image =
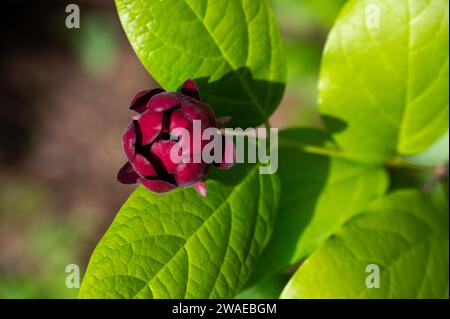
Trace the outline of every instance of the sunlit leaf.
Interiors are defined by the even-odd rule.
[[[264,123],[277,106],[283,94],[286,73],[280,36],[271,6],[267,0],[216,0],[212,1],[202,0],[170,0],[158,1],[136,0],[116,0],[117,9],[124,29],[137,55],[153,77],[167,90],[175,90],[188,78],[194,78],[199,85],[201,97],[214,108],[218,116],[232,116],[232,124],[246,127]]]
[[[414,190],[407,190],[394,193],[378,201],[366,213],[351,220],[300,267],[283,292],[282,298],[448,298],[449,284],[449,252],[448,203],[441,194],[426,195]],[[379,281],[369,276],[376,272],[367,265],[376,265],[379,270]]]
[[[208,195],[203,199],[192,189],[181,189],[165,195],[158,195],[140,187],[131,195],[94,251],[81,286],[80,298],[232,298],[243,286],[263,249],[270,238],[279,202],[279,187],[276,175],[260,175],[257,165],[245,169],[241,166],[235,168],[224,177],[218,174],[220,181],[208,180]]]
[[[345,6],[329,36],[323,58],[320,82],[320,107],[322,114],[346,124],[346,129],[336,133],[334,137],[339,145],[354,158],[369,161],[379,161],[389,158],[395,154],[410,155],[424,151],[448,130],[449,102],[449,49],[449,22],[448,18],[449,6],[448,0],[419,0],[409,1],[373,0],[352,0]]]

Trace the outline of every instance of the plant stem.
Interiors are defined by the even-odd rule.
[[[374,162],[364,162],[356,159],[352,157],[338,149],[320,146],[306,145],[286,139],[280,140],[280,145],[292,146],[300,149],[306,153],[321,155],[335,158],[339,158],[368,165],[375,165],[379,163]],[[429,166],[419,165],[407,162],[403,159],[398,156],[391,159],[385,161],[380,163],[387,167],[394,168],[401,168],[408,169],[420,172],[433,173],[435,167]]]
[[[393,168],[400,168],[409,169],[415,171],[422,172],[433,173],[435,169],[435,167],[431,166],[427,166],[410,163],[405,161],[405,160],[398,156],[397,156],[393,158],[385,161],[384,164],[385,166]]]
[[[390,168],[400,168],[407,169],[419,172],[423,172],[432,174],[435,170],[435,166],[428,166],[415,164],[407,162],[399,156],[394,157],[383,162],[366,162],[356,159],[348,154],[339,149],[335,148],[320,146],[304,144],[285,138],[280,138],[279,142],[279,146],[288,146],[300,149],[301,150],[306,153],[325,156],[336,158],[339,158],[350,161],[365,165],[377,165],[381,164]],[[270,139],[270,130],[271,126],[269,121],[264,121],[264,127],[266,128],[267,134],[266,138]],[[232,133],[233,136],[245,136],[258,137],[254,134],[245,133],[245,132],[243,133]]]

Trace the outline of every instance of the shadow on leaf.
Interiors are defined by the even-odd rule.
[[[211,80],[212,77],[194,78],[199,88],[201,99],[213,108],[217,117],[228,116],[232,117],[229,127],[240,127],[244,128],[257,126],[267,120],[280,103],[285,87],[285,83],[276,83],[265,80],[259,80],[254,77],[250,69],[246,68],[241,68],[223,76],[217,80]]]

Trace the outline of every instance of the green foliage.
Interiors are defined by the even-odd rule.
[[[355,159],[378,161],[387,159],[396,154],[409,155],[424,151],[447,131],[449,110],[448,93],[448,45],[449,37],[448,10],[449,2],[445,0],[436,0],[392,1],[388,0],[368,1],[358,1],[352,0],[345,6],[329,36],[324,53],[319,86],[321,106],[321,113],[336,119],[346,125],[346,129],[336,133],[334,137],[339,145]],[[367,6],[375,3],[379,11],[379,26],[368,17]]]
[[[291,276],[287,273],[279,273],[267,279],[261,280],[256,284],[240,292],[236,297],[238,299],[275,299],[279,297],[283,289],[289,280]]]
[[[232,116],[233,125],[245,127],[264,123],[276,108],[282,96],[286,74],[281,41],[276,22],[268,0],[243,0],[211,1],[171,0],[157,1],[135,0],[116,0],[117,7],[122,24],[129,39],[140,60],[156,80],[167,90],[174,90],[189,77],[195,79],[200,89],[202,99],[214,108],[218,116]]]
[[[435,165],[444,164],[449,161],[449,131],[448,131],[428,149],[421,153],[406,157],[404,158],[409,162],[421,165],[431,166]]]
[[[374,203],[367,213],[356,217],[350,221],[330,238],[319,250],[306,261],[293,277],[283,292],[282,298],[448,298],[449,237],[448,226],[448,203],[441,195],[431,196],[412,190],[393,193]],[[379,289],[366,288],[366,267],[370,264],[377,264],[381,269]]]
[[[280,133],[279,169],[276,175],[259,175],[258,166],[239,165],[230,172],[214,170],[208,180],[208,196],[202,199],[191,189],[180,189],[165,195],[155,195],[140,187],[131,195],[94,251],[81,287],[80,297],[113,298],[272,298],[278,296],[293,269],[298,269],[282,292],[282,298],[439,298],[448,297],[448,203],[442,190],[448,190],[448,183],[442,183],[443,162],[448,161],[448,34],[448,0],[425,1],[351,0],[344,6],[329,35],[323,54],[319,84],[320,111],[327,130],[295,128]],[[269,125],[268,118],[276,108],[284,89],[285,69],[280,35],[267,0],[164,1],[116,0],[118,12],[126,33],[139,58],[155,79],[166,89],[175,90],[187,77],[198,81],[202,98],[214,107],[217,115],[233,116],[233,126]],[[319,63],[315,56],[317,46],[293,42],[288,43],[291,88],[306,80],[296,73],[308,73],[310,79],[315,79]],[[373,263],[380,267],[380,289],[366,288],[366,266]],[[328,1],[322,16],[323,29],[329,28],[343,1]],[[294,1],[274,0],[280,14],[296,14]],[[304,1],[298,6],[316,10],[316,1]],[[296,64],[296,50],[305,50]]]
[[[322,132],[314,129],[292,129],[281,132],[280,139],[279,159],[280,163],[278,173],[280,178],[282,191],[280,211],[276,224],[274,234],[254,272],[252,279],[255,281],[272,273],[307,257],[344,223],[349,219],[363,210],[375,199],[384,194],[388,185],[387,175],[383,167],[360,164],[343,159],[308,153],[304,150],[304,145],[323,145],[328,137]]]
[[[233,297],[246,281],[260,254],[270,237],[279,202],[279,187],[276,175],[259,175],[258,165],[250,167],[238,166],[224,178],[217,174],[221,181],[208,181],[208,196],[204,199],[198,196],[193,189],[182,189],[163,196],[156,195],[140,186],[124,205],[94,252],[80,291],[80,297],[89,298],[182,298]]]

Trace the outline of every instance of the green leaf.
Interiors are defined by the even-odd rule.
[[[278,299],[283,289],[289,280],[291,275],[284,273],[279,273],[265,280],[260,281],[254,285],[238,293],[235,299]]]
[[[194,78],[199,86],[201,97],[214,108],[218,116],[233,116],[233,125],[239,125],[243,127],[254,126],[265,122],[278,105],[283,93],[286,74],[280,35],[272,10],[267,0],[216,0],[212,1],[202,0],[171,0],[157,1],[135,0],[116,0],[116,4],[123,27],[136,53],[151,75],[167,90],[175,90],[188,78]]]
[[[142,187],[138,188],[126,202],[93,253],[80,290],[80,298],[231,298],[242,288],[262,250],[270,238],[279,200],[279,183],[276,175],[260,175],[257,164],[251,167],[239,165],[231,171],[223,172],[213,172],[220,181],[208,179],[208,195],[203,199],[191,188],[178,190],[162,196],[150,192]]]
[[[448,130],[449,100],[448,86],[449,82],[448,64],[449,58],[449,39],[448,0],[416,0],[412,1],[370,0],[351,0],[343,9],[327,41],[324,53],[319,87],[321,112],[329,118],[339,121],[348,127],[334,135],[339,146],[354,158],[366,161],[380,161],[389,158],[394,154],[409,155],[424,151]],[[379,13],[379,27],[377,27],[377,13]]]
[[[326,239],[343,225],[346,221],[366,208],[375,199],[383,195],[388,186],[388,177],[383,167],[360,164],[341,159],[306,153],[304,149],[304,145],[323,145],[327,140],[327,136],[319,130],[313,129],[290,129],[280,133],[279,164],[278,174],[280,178],[282,192],[280,209],[273,235],[258,264],[252,277],[251,283],[307,257],[319,247]]]
[[[405,160],[410,163],[427,166],[432,166],[441,165],[445,163],[448,163],[449,159],[449,131],[448,131],[429,148],[424,152],[411,156],[406,157]]]
[[[429,195],[413,190],[406,190],[393,193],[376,202],[367,213],[356,217],[350,221],[301,266],[282,293],[282,298],[448,298],[449,280],[449,257],[448,204],[441,193]],[[379,288],[366,288],[366,278],[373,273],[365,272],[368,264],[374,264],[380,267]]]

